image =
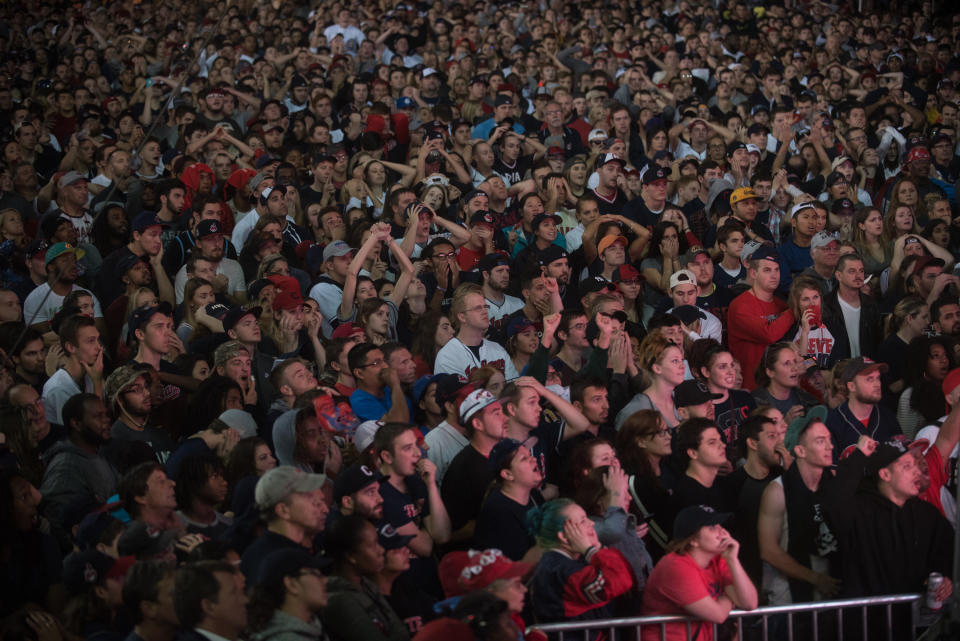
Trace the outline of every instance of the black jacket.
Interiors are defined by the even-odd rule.
[[[843,315],[838,298],[839,292],[835,290],[822,298],[822,321],[833,336],[835,340],[827,365],[832,368],[839,360],[851,357],[850,344]],[[861,293],[860,302],[859,342],[861,354],[876,360],[878,348],[882,338],[882,323],[879,308],[874,299]]]

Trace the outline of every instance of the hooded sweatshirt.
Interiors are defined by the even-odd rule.
[[[328,640],[318,619],[307,622],[281,611],[277,610],[265,628],[255,633],[251,637],[252,641],[289,641]]]
[[[116,492],[118,481],[118,474],[111,464],[104,458],[96,454],[89,454],[70,441],[65,439],[52,446],[45,454],[43,458],[46,468],[40,489],[44,499],[44,515],[56,523],[62,522],[63,513],[66,508],[100,505]]]
[[[291,465],[308,472],[314,471],[310,466],[295,462],[294,457],[296,442],[296,418],[299,410],[288,410],[279,416],[273,425],[272,437],[277,459],[280,465]]]

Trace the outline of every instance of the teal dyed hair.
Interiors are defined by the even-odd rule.
[[[561,543],[558,537],[559,533],[563,530],[563,526],[567,519],[565,512],[568,507],[575,504],[572,500],[564,498],[548,501],[542,506],[531,508],[527,513],[527,524],[529,533],[536,538],[538,544],[548,549],[558,547]]]

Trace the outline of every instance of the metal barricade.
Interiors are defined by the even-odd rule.
[[[920,622],[920,607],[924,594],[904,594],[875,597],[814,602],[777,606],[765,606],[750,611],[732,610],[727,620],[738,620],[737,641],[744,641],[744,623],[759,623],[762,631],[762,641],[781,641],[770,637],[770,618],[786,616],[786,641],[795,640],[794,616],[801,613],[810,613],[813,621],[810,638],[814,641],[819,641],[818,615],[825,613],[836,613],[837,641],[859,641],[844,637],[844,610],[859,609],[861,618],[862,641],[868,640],[868,609],[883,608],[886,625],[886,641],[904,641],[893,637],[893,605],[910,604],[910,619],[911,639],[916,639],[916,630]],[[666,641],[666,623],[682,623],[686,625],[686,639],[692,639],[692,625],[713,625],[713,639],[718,639],[718,626],[682,616],[671,615],[622,618],[590,621],[542,624],[529,628],[542,631],[559,641],[571,636],[581,637],[584,632],[609,632],[608,640],[616,638],[616,629],[632,628],[639,640],[643,628],[659,626],[659,640]],[[871,637],[869,641],[884,641]]]

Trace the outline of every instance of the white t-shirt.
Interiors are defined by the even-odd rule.
[[[24,322],[28,325],[32,325],[50,321],[63,307],[64,296],[60,296],[51,290],[48,283],[43,283],[35,288],[27,297],[24,302],[23,309]],[[94,303],[94,318],[103,318],[102,310],[98,300],[92,292],[74,283],[71,292],[79,290],[89,293]]]
[[[835,341],[834,337],[826,327],[822,324],[816,328],[809,330],[807,345],[801,347],[805,354],[812,356],[817,360],[818,365],[821,369],[825,369]],[[799,328],[793,340],[794,344],[800,339],[801,331]]]
[[[838,300],[843,315],[845,327],[848,336],[850,348],[850,357],[855,358],[861,356],[861,348],[859,342],[859,325],[861,308],[851,306],[838,296]]]

